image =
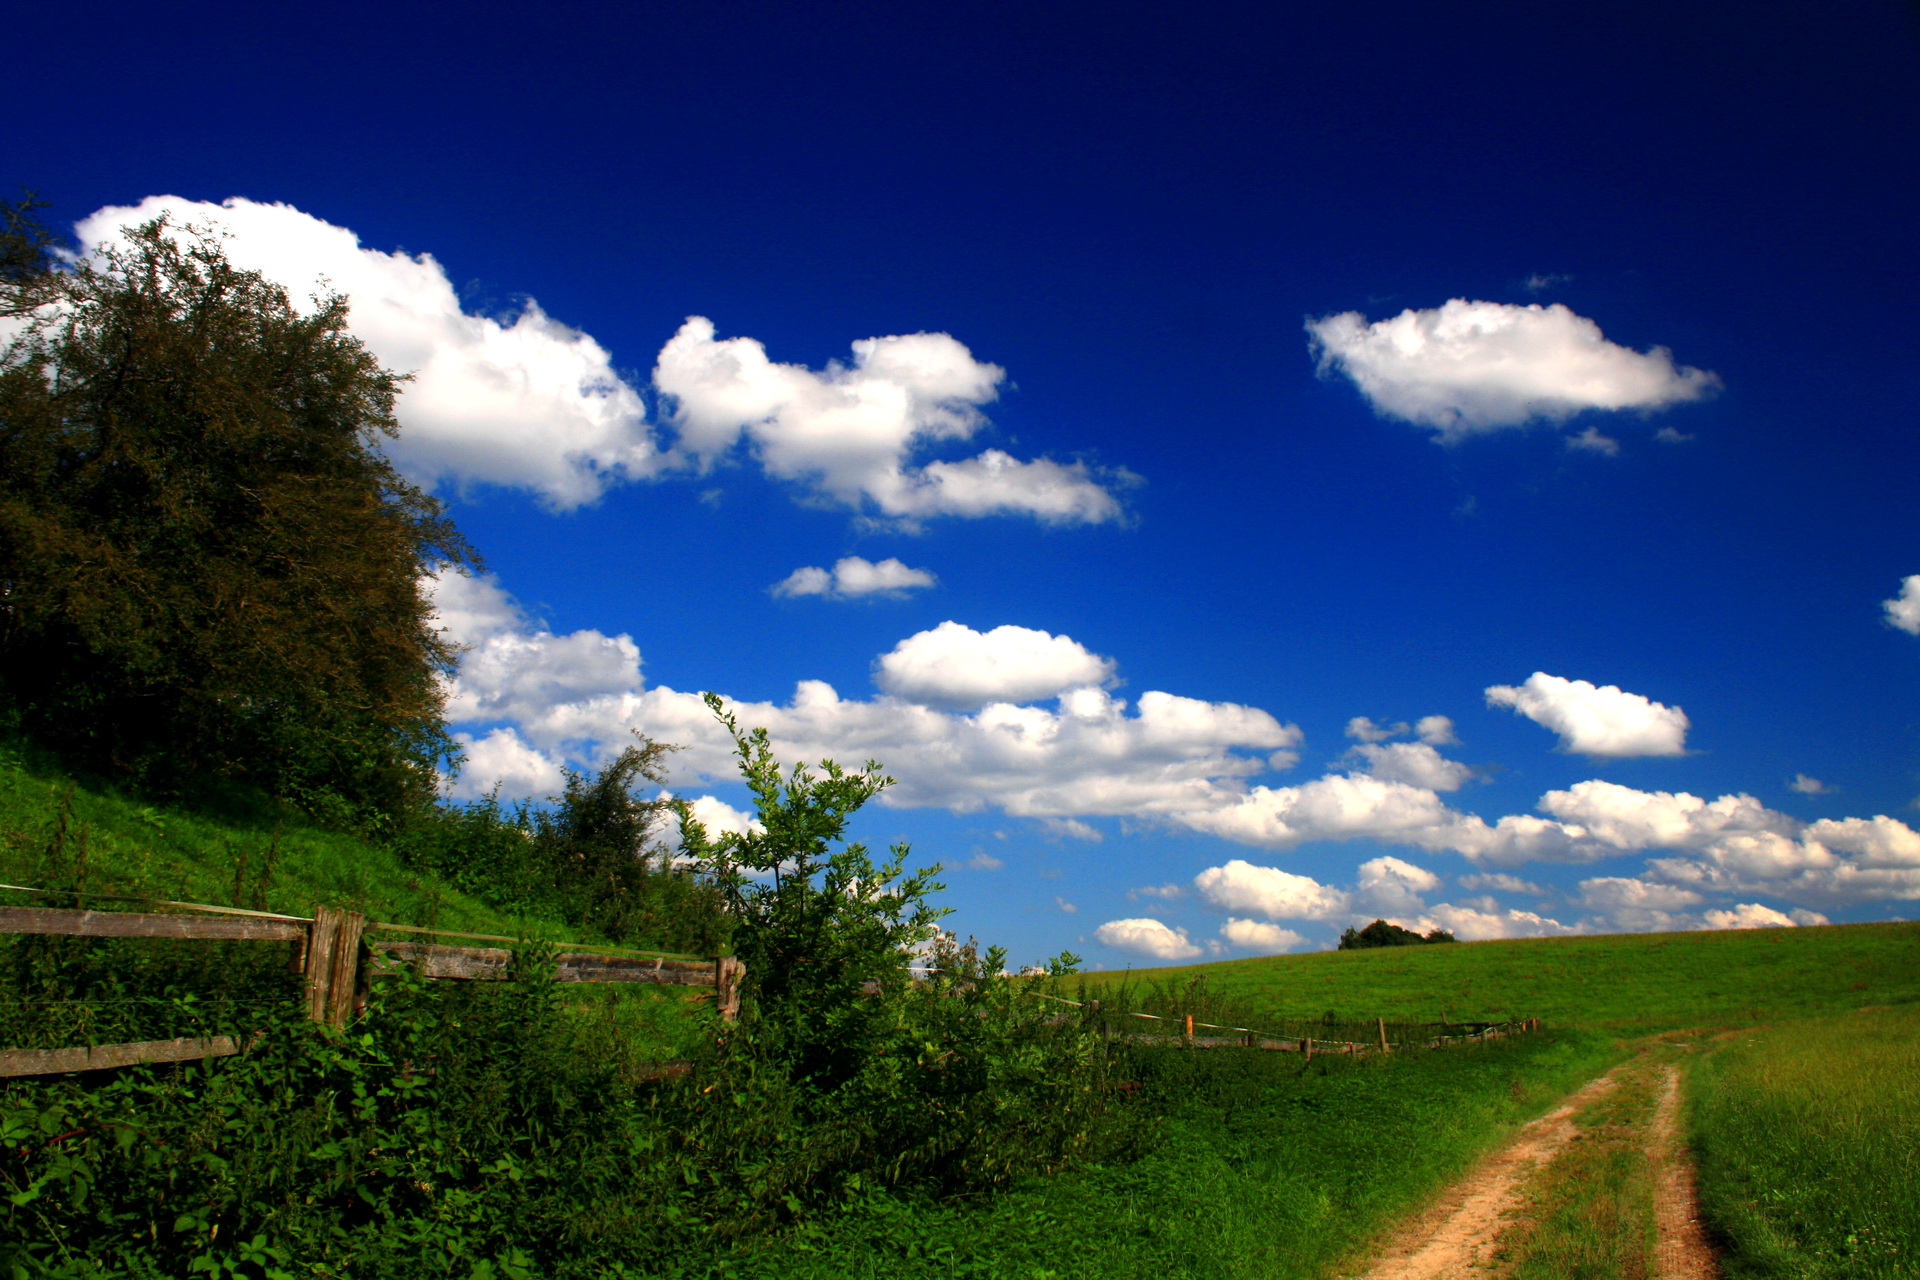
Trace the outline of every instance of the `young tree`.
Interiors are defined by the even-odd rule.
[[[886,862],[877,866],[862,843],[843,843],[850,815],[892,783],[873,761],[856,773],[824,761],[819,775],[798,764],[783,777],[763,727],[744,734],[716,693],[704,699],[732,736],[744,780],[754,795],[760,830],[711,837],[687,809],[681,812],[682,848],[720,886],[730,916],[734,949],[746,966],[746,993],[760,1018],[785,1037],[799,1064],[796,1076],[830,1088],[858,1072],[908,982],[911,950],[933,939],[946,910],[927,901],[939,889],[937,864],[902,877],[908,848],[894,845]]]
[[[25,210],[15,208],[7,235],[20,267],[0,275],[0,313],[30,311],[0,355],[0,703],[23,730],[73,762],[167,789],[217,775],[344,816],[392,816],[432,796],[436,764],[451,752],[438,676],[451,670],[457,653],[435,626],[420,580],[427,568],[477,561],[437,501],[399,476],[378,446],[397,431],[392,406],[403,377],[385,369],[346,331],[347,299],[335,294],[303,314],[276,283],[230,264],[212,233],[155,220],[68,269],[52,270]]]

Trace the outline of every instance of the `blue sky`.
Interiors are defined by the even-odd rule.
[[[108,6],[78,36],[48,11],[15,22],[18,41],[60,51],[13,75],[32,127],[10,130],[7,166],[89,244],[160,206],[227,227],[232,255],[309,296],[322,276],[354,298],[354,328],[388,364],[413,371],[396,458],[448,499],[491,574],[441,587],[442,617],[473,648],[451,705],[472,748],[459,787],[540,793],[640,730],[683,745],[674,783],[719,824],[746,802],[696,694],[719,690],[793,755],[881,761],[900,781],[861,832],[946,864],[951,924],[1033,960],[1068,947],[1105,966],[1319,947],[1377,914],[1470,937],[1890,918],[1920,896],[1920,525],[1913,500],[1920,41],[1909,9],[1891,3],[1743,12],[1705,5],[1149,9],[1107,6],[582,6],[292,10]]]

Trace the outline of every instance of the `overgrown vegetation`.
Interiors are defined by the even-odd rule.
[[[1423,935],[1381,919],[1377,919],[1363,928],[1350,927],[1342,932],[1337,950],[1355,950],[1384,947],[1393,947],[1456,942],[1453,933],[1436,928]]]
[[[1729,1278],[1865,1279],[1920,1276],[1920,1126],[1920,1007],[1908,1005],[1772,1025],[1731,1034],[1716,1043],[1692,1073],[1691,1099],[1704,1214],[1731,1246],[1722,1263]]]

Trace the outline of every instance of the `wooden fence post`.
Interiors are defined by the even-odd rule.
[[[1194,1031],[1194,1017],[1191,1013],[1184,1015],[1183,1032],[1184,1038],[1190,1043],[1193,1037]]]
[[[716,959],[716,1003],[720,1017],[725,1022],[737,1021],[740,1005],[740,989],[745,965],[737,957],[721,956]]]
[[[1382,1053],[1386,1053],[1390,1051],[1387,1039],[1384,1021],[1384,1017],[1377,1019],[1379,1047]]]
[[[1313,1041],[1311,1037],[1307,1037],[1301,1039],[1301,1051],[1305,1062],[1310,1063],[1312,1059],[1313,1049]]]
[[[307,1014],[311,1020],[343,1027],[356,1006],[361,973],[360,952],[366,921],[362,914],[324,906],[318,907],[309,932],[305,961]]]

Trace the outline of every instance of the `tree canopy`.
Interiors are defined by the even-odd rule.
[[[451,670],[457,652],[437,628],[421,580],[427,570],[476,560],[437,500],[399,476],[378,445],[398,431],[392,408],[403,377],[383,368],[346,329],[348,301],[337,294],[296,309],[281,286],[231,264],[211,232],[154,220],[90,257],[56,265],[28,201],[8,207],[0,316],[13,315],[0,356],[0,705],[20,730],[77,764],[165,790],[202,775],[221,776],[319,810],[391,815],[433,795],[436,765],[455,747],[445,731],[440,675]]]

